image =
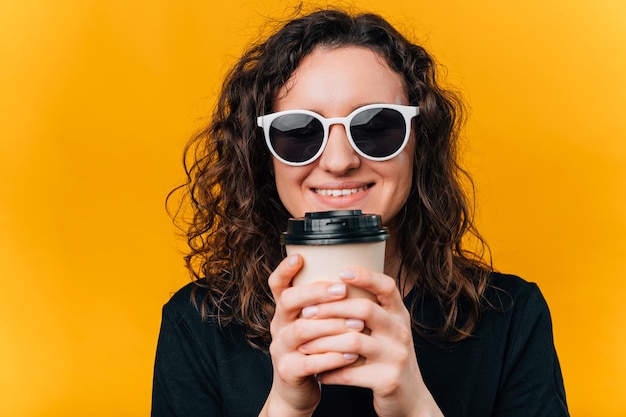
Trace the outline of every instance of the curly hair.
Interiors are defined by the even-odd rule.
[[[335,48],[353,46],[369,48],[381,56],[392,69],[404,76],[410,104],[420,106],[420,116],[414,120],[413,130],[416,140],[412,189],[394,228],[401,259],[400,275],[410,276],[419,292],[435,299],[441,309],[443,319],[434,327],[413,318],[413,328],[425,337],[456,341],[470,336],[478,321],[491,267],[483,260],[486,244],[474,227],[469,197],[464,194],[464,184],[472,182],[457,162],[457,145],[463,118],[463,105],[456,95],[438,85],[435,60],[421,47],[410,42],[385,20],[376,14],[352,14],[338,10],[321,10],[290,20],[264,41],[249,48],[227,75],[210,123],[186,144],[184,163],[188,181],[170,193],[168,200],[177,191],[183,191],[193,213],[185,228],[189,250],[184,259],[196,283],[210,289],[199,307],[204,318],[213,317],[221,327],[235,322],[245,329],[247,341],[254,347],[265,350],[270,342],[269,325],[274,313],[274,301],[266,280],[285,255],[278,241],[290,215],[280,200],[271,168],[272,160],[260,130],[256,125],[256,116],[271,112],[277,92],[285,85],[304,57],[317,47]],[[479,250],[473,252],[465,249],[467,236],[473,237]]]

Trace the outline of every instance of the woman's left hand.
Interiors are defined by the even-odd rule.
[[[329,303],[325,303],[306,309],[308,318],[312,319],[341,318],[362,320],[369,332],[353,332],[338,336],[331,336],[319,338],[300,346],[299,350],[306,354],[317,354],[329,352],[355,352],[366,359],[358,366],[347,366],[319,374],[317,379],[324,384],[350,385],[370,388],[373,392],[375,410],[380,417],[393,416],[443,416],[424,383],[418,365],[411,330],[411,319],[394,280],[386,275],[359,268],[351,268],[341,272],[340,277],[347,284],[367,290],[376,296],[378,304],[368,299],[360,298],[351,298]],[[309,313],[315,311],[314,317]]]

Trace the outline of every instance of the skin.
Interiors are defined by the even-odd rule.
[[[302,265],[302,257],[294,254],[284,260],[269,278],[269,285],[276,301],[276,310],[271,325],[272,342],[270,346],[274,372],[273,384],[261,416],[311,416],[320,400],[320,384],[338,384],[371,388],[374,395],[374,406],[379,416],[438,416],[442,415],[421,377],[412,339],[410,315],[404,305],[394,279],[387,275],[357,268],[340,271],[340,283],[327,281],[294,287],[290,283]],[[384,224],[390,224],[401,209],[410,191],[414,141],[412,137],[403,153],[388,161],[376,162],[363,159],[350,147],[344,128],[339,124],[331,128],[328,145],[318,160],[304,167],[293,167],[274,161],[276,182],[281,200],[293,216],[302,216],[307,211],[321,211],[341,209],[360,209],[366,212],[382,214]],[[408,104],[403,76],[392,71],[380,57],[370,50],[357,47],[344,47],[337,49],[318,48],[305,58],[283,90],[279,92],[274,111],[305,109],[316,111],[326,117],[345,116],[357,107],[372,103]],[[377,299],[346,298],[347,283],[373,293]],[[357,193],[341,197],[323,196],[314,191],[319,188],[326,189],[358,188]],[[392,264],[393,242],[389,243],[386,265]],[[351,366],[360,356],[366,359],[357,366]]]
[[[391,221],[404,204],[410,191],[415,139],[411,139],[401,154],[390,160],[382,162],[371,161],[360,157],[350,146],[344,126],[334,124],[330,129],[328,143],[322,155],[313,163],[300,167],[291,167],[274,159],[274,168],[278,193],[283,203],[293,217],[303,216],[306,211],[320,211],[350,209],[362,209],[364,213],[380,214],[385,224]],[[359,107],[373,103],[409,104],[403,77],[389,68],[383,59],[367,48],[345,47],[338,49],[318,48],[305,57],[287,84],[279,93],[274,106],[274,112],[296,109],[312,110],[327,118],[346,116]],[[356,193],[340,197],[318,194],[317,190],[341,190],[359,189]]]

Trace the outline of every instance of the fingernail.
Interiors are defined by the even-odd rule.
[[[302,309],[301,316],[304,318],[311,318],[317,315],[318,311],[318,307],[316,306],[310,306]]]
[[[346,322],[346,326],[351,329],[360,330],[361,330],[365,327],[364,322],[363,320],[355,319],[347,319]]]
[[[288,266],[292,267],[298,264],[298,258],[296,254],[289,256],[287,262]]]
[[[344,284],[335,284],[330,286],[327,290],[329,294],[336,295],[344,295],[346,292],[346,285]]]
[[[345,360],[350,360],[348,361],[356,360],[359,356],[358,354],[354,353],[344,353],[343,356]]]
[[[341,278],[345,280],[351,280],[356,278],[357,276],[357,272],[353,270],[348,269],[344,269],[339,272],[340,279]]]

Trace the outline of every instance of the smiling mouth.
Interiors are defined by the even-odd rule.
[[[342,197],[351,195],[359,192],[364,191],[370,187],[368,186],[364,186],[356,188],[336,189],[313,189],[314,192],[318,194],[323,196]]]

